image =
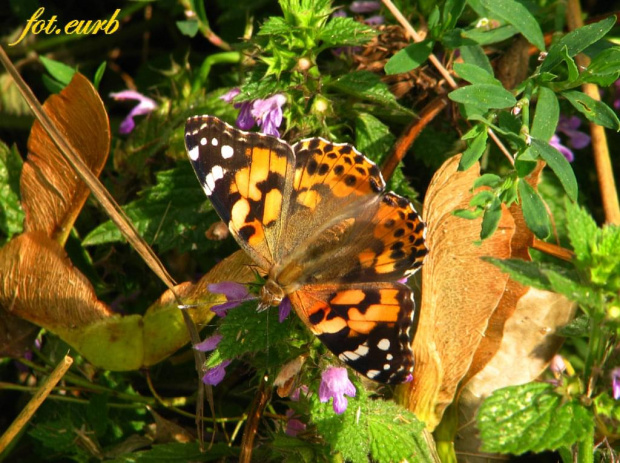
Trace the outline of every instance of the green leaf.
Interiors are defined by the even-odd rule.
[[[568,82],[573,82],[577,80],[579,76],[579,71],[575,62],[574,59],[569,56],[567,47],[565,47],[560,51],[563,61],[566,63],[568,72]]]
[[[524,385],[509,387],[497,390],[482,403],[477,418],[478,427],[483,442],[482,451],[489,452],[509,453],[517,455],[527,452],[541,452],[547,450],[554,450],[560,447],[569,447],[585,438],[589,438],[594,425],[592,412],[575,400],[565,402],[562,397],[554,392],[552,385],[543,383],[529,383]]]
[[[549,217],[543,201],[539,194],[525,180],[521,179],[518,183],[518,190],[521,201],[521,205],[525,220],[528,227],[538,238],[543,239],[547,238],[551,231],[551,225]]]
[[[620,72],[620,47],[615,46],[604,50],[595,56],[586,70],[582,75],[585,81],[590,81],[593,80],[585,76],[592,76],[596,81],[607,76],[615,80]]]
[[[469,207],[485,207],[491,204],[495,199],[495,195],[492,191],[488,190],[481,190],[473,196],[469,203]]]
[[[277,35],[283,35],[288,36],[291,31],[291,27],[289,23],[282,17],[276,16],[271,17],[267,18],[260,28],[257,34],[258,36]]]
[[[366,43],[377,35],[377,31],[369,26],[351,18],[341,17],[337,17],[331,19],[324,27],[320,29],[319,39],[323,42],[323,46],[359,46]]]
[[[464,209],[460,209],[454,210],[452,214],[457,217],[469,220],[472,220],[478,218],[483,215],[485,209],[477,208],[473,210]]]
[[[549,281],[554,292],[562,294],[572,301],[576,302],[583,307],[593,309],[597,307],[602,303],[601,299],[593,288],[583,285],[578,281],[552,269],[543,270]],[[573,276],[577,279],[577,274]]]
[[[497,175],[489,173],[485,173],[476,179],[473,184],[473,190],[482,186],[486,186],[492,188],[499,186],[502,182],[502,178]]]
[[[460,47],[461,57],[465,63],[475,65],[486,71],[488,74],[493,75],[493,69],[488,58],[484,52],[481,46],[477,45],[470,46],[464,46]]]
[[[156,177],[157,183],[143,191],[140,198],[128,204],[123,208],[141,234],[149,243],[158,245],[160,252],[174,248],[181,252],[185,252],[197,246],[201,250],[214,245],[212,241],[207,240],[204,233],[209,224],[218,220],[196,179],[189,162],[182,162],[172,170],[159,172]],[[84,239],[83,246],[125,241],[120,232],[112,222],[108,221],[91,231]]]
[[[101,80],[105,71],[107,63],[106,61],[103,61],[99,66],[96,71],[93,78],[93,84],[96,89],[98,89]]]
[[[513,280],[526,286],[532,286],[536,288],[549,291],[551,290],[551,286],[545,274],[542,272],[540,264],[535,262],[530,262],[518,259],[508,259],[504,260],[488,257],[483,257],[482,259],[500,268],[503,272],[508,273]]]
[[[501,201],[496,196],[493,201],[490,205],[485,211],[482,222],[481,232],[480,236],[481,240],[483,240],[489,237],[494,233],[498,226],[501,218],[502,213],[501,206]]]
[[[556,175],[560,181],[570,199],[576,202],[578,191],[577,182],[573,171],[569,163],[563,155],[557,150],[544,141],[532,138],[531,150],[536,155],[541,157],[546,162]]]
[[[488,134],[486,126],[482,124],[478,124],[477,127],[481,127],[478,134],[468,146],[464,152],[460,160],[458,170],[463,171],[467,170],[478,161],[485,151],[487,146],[487,140]]]
[[[355,145],[357,149],[376,163],[379,164],[387,157],[394,143],[396,138],[390,131],[389,127],[372,115],[368,113],[358,113],[355,119]]]
[[[515,160],[515,170],[519,178],[523,178],[530,174],[535,169],[537,165],[537,161],[530,161],[519,158]]]
[[[458,103],[473,105],[483,109],[501,109],[511,107],[516,104],[516,100],[512,93],[503,88],[495,85],[483,84],[475,84],[460,88],[449,93],[448,97],[452,100]]]
[[[500,86],[502,85],[500,81],[496,79],[493,75],[487,72],[487,70],[475,65],[466,63],[454,63],[454,69],[461,78],[473,84],[488,84]]]
[[[579,28],[567,34],[551,46],[546,57],[541,66],[540,73],[550,71],[563,61],[562,51],[565,46],[569,56],[573,57],[606,35],[616,22],[616,16],[610,16],[602,21]]]
[[[589,335],[590,331],[590,325],[591,319],[588,315],[582,314],[568,323],[568,324],[559,328],[557,335],[564,337],[585,337]]]
[[[476,42],[480,45],[487,45],[504,41],[519,33],[519,32],[513,25],[506,25],[494,29],[488,30],[480,28],[471,29],[463,32],[463,36]]]
[[[453,29],[455,27],[458,20],[461,16],[464,10],[465,6],[467,2],[464,0],[446,0],[443,6],[442,13],[442,28],[445,32],[445,30]]]
[[[421,42],[411,44],[400,50],[393,56],[389,60],[385,66],[385,71],[387,75],[391,75],[408,72],[418,67],[426,61],[431,53],[434,45],[433,41],[428,39]]]
[[[20,198],[20,178],[23,162],[15,146],[11,149],[0,141],[0,232],[5,235],[0,242],[10,240],[12,236],[21,233],[23,230],[24,213],[21,207]]]
[[[554,134],[558,124],[560,111],[559,104],[557,97],[553,91],[546,87],[539,87],[538,92],[538,98],[530,135],[535,138],[548,142]]]
[[[115,459],[113,463],[177,463],[188,462],[231,461],[239,458],[239,448],[223,443],[210,443],[208,453],[201,449],[198,442],[178,443],[180,442],[171,442],[163,444],[155,444],[148,450],[131,452]]]
[[[63,63],[47,58],[44,56],[39,56],[42,63],[51,76],[59,82],[64,86],[68,85],[76,71],[75,69],[68,66]]]
[[[381,81],[380,77],[375,74],[368,71],[355,71],[342,76],[331,85],[335,88],[344,93],[361,99],[366,100],[386,106],[399,108],[405,110],[398,103],[395,97],[389,90],[386,84]]]
[[[599,125],[618,131],[620,131],[620,121],[614,111],[609,106],[602,102],[594,99],[584,93],[576,91],[567,91],[561,93],[576,109],[587,117],[591,121]]]
[[[583,208],[576,204],[565,200],[566,214],[566,224],[568,235],[576,257],[577,262],[587,265],[591,265],[593,258],[593,253],[597,239],[600,233],[596,223],[592,216]]]
[[[199,29],[199,22],[196,20],[183,20],[181,21],[176,21],[176,25],[179,30],[181,34],[189,37],[194,37],[197,33]]]
[[[513,25],[526,39],[540,50],[545,50],[544,38],[538,22],[526,7],[514,0],[482,0],[481,3],[490,13],[492,17],[495,17]]]

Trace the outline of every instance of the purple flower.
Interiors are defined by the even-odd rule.
[[[115,93],[110,93],[110,97],[111,97],[118,101],[131,100],[135,100],[139,102],[129,113],[125,119],[121,123],[119,127],[119,132],[122,134],[129,134],[135,127],[134,117],[140,115],[144,115],[148,114],[157,108],[155,101],[143,95],[136,91],[130,90],[126,90]]]
[[[343,10],[342,9],[335,11],[332,15],[331,14],[332,18],[341,17],[347,17],[347,13]]]
[[[566,365],[561,355],[554,355],[554,356],[551,361],[549,367],[552,372],[557,376],[561,375],[565,370],[566,372]]]
[[[224,337],[220,334],[214,334],[198,344],[194,345],[194,349],[200,351],[205,352],[214,350],[222,339]]]
[[[570,162],[574,162],[574,155],[572,151],[567,147],[561,144],[561,142],[557,134],[554,134],[549,142],[550,146],[556,149]]]
[[[210,293],[224,294],[226,296],[227,302],[215,305],[211,307],[211,311],[222,318],[226,316],[227,310],[234,308],[240,305],[244,302],[257,299],[256,297],[249,292],[246,286],[239,283],[226,281],[224,282],[209,284],[207,287]]]
[[[381,7],[381,2],[377,1],[353,1],[349,7],[350,11],[354,13],[361,14],[373,12],[379,10]]]
[[[620,79],[619,79],[614,82],[615,90],[615,98],[613,103],[613,107],[616,109],[620,109]]]
[[[369,17],[364,20],[365,23],[371,26],[377,26],[381,25],[385,23],[385,18],[381,15],[374,15],[370,17]]]
[[[301,386],[296,388],[289,396],[290,400],[294,402],[298,402],[300,398],[301,392],[305,396],[307,396],[309,392],[309,388],[305,385],[301,385]]]
[[[258,99],[254,101],[251,112],[252,115],[260,127],[262,133],[279,137],[280,135],[278,128],[281,124],[283,115],[282,112],[282,107],[286,102],[286,97],[281,94],[276,94],[266,99]]]
[[[219,384],[223,379],[226,373],[225,368],[230,365],[231,361],[229,360],[224,360],[219,364],[212,368],[207,369],[205,374],[202,379],[203,382],[208,385],[215,386]]]
[[[346,368],[338,367],[330,367],[322,373],[322,377],[319,389],[319,398],[321,403],[328,402],[330,398],[333,398],[333,408],[336,414],[342,414],[347,408],[348,402],[344,395],[355,397],[356,393],[356,389],[349,379]]]
[[[569,145],[575,149],[582,149],[589,145],[591,141],[590,136],[583,132],[577,130],[580,126],[582,121],[579,117],[575,116],[568,118],[562,115],[561,115],[558,123],[557,132],[563,133],[569,137]]]
[[[236,122],[237,127],[243,130],[248,130],[252,129],[255,124],[255,121],[251,113],[252,106],[252,102],[248,101],[238,103],[233,103],[233,106],[238,109],[240,109]],[[223,95],[218,98],[228,103],[232,103],[234,99],[240,92],[240,88],[233,88]]]
[[[281,323],[287,318],[291,311],[292,306],[290,300],[287,295],[280,303],[279,306],[279,322]]]
[[[617,367],[612,370],[611,374],[612,382],[612,394],[615,400],[620,400],[620,367]]]
[[[297,434],[306,430],[306,425],[298,419],[294,418],[295,414],[295,410],[290,409],[285,413],[288,419],[286,427],[285,432],[288,436],[295,437],[297,436]]]

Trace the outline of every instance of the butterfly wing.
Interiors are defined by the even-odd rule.
[[[264,269],[269,269],[273,263],[279,261],[281,253],[279,242],[282,234],[291,193],[295,162],[295,155],[287,143],[275,137],[241,131],[212,116],[197,116],[187,119],[185,131],[185,143],[190,160],[199,180],[215,209],[242,248]]]
[[[414,304],[411,289],[404,284],[383,282],[378,283],[325,284],[309,285],[289,295],[292,304],[299,316],[313,333],[341,360],[357,371],[373,380],[386,383],[402,383],[409,378],[413,370],[413,357],[411,347],[414,313]]]

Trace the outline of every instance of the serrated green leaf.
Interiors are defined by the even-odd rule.
[[[564,402],[562,397],[554,392],[552,385],[543,383],[528,383],[528,384],[504,388],[496,391],[484,401],[478,413],[477,421],[483,443],[482,450],[489,452],[509,453],[517,455],[527,452],[541,452],[545,450],[554,450],[560,447],[569,447],[584,438],[591,438],[591,432],[594,425],[592,413],[577,401]]]
[[[481,46],[477,45],[471,46],[464,46],[460,47],[461,56],[464,62],[473,65],[477,66],[482,69],[486,71],[488,74],[493,75],[493,69],[488,58],[484,52]]]
[[[516,104],[516,99],[511,93],[502,87],[498,87],[494,85],[484,84],[474,84],[457,89],[448,94],[450,99],[458,103],[474,105],[484,110],[493,109],[499,109],[511,107]]]
[[[214,244],[203,235],[209,224],[218,220],[196,179],[189,163],[183,162],[174,169],[157,173],[156,179],[157,183],[143,191],[140,198],[128,204],[123,208],[139,232],[149,243],[158,245],[160,252],[174,248],[181,252],[185,252],[196,246],[203,250]],[[114,242],[125,241],[120,232],[112,222],[108,221],[91,231],[84,239],[83,245],[97,245]]]
[[[572,301],[576,302],[584,308],[595,308],[602,302],[593,288],[583,285],[578,281],[551,269],[546,269],[542,271],[548,279],[554,292],[562,294]]]
[[[15,146],[11,149],[0,141],[0,231],[4,236],[0,242],[11,240],[11,237],[23,231],[23,223],[25,215],[21,207],[20,198],[20,178],[23,162]]]
[[[521,201],[521,205],[525,220],[528,227],[538,238],[543,239],[547,238],[551,231],[551,224],[544,202],[538,193],[523,179],[518,182],[518,190]]]
[[[369,26],[351,18],[341,17],[337,17],[331,19],[320,31],[319,40],[323,41],[323,46],[359,46],[366,43],[377,35],[377,31]]]
[[[530,133],[532,137],[548,142],[554,134],[558,124],[560,111],[559,104],[557,97],[553,91],[546,87],[539,87],[535,113]]]
[[[620,121],[614,111],[609,106],[602,102],[594,99],[584,93],[576,91],[566,91],[561,93],[577,110],[586,116],[591,121],[599,125],[618,131],[620,130]]]
[[[567,47],[568,55],[572,57],[584,50],[589,46],[601,39],[612,28],[616,21],[616,16],[610,16],[602,21],[579,28],[567,34],[551,46],[545,59],[541,66],[540,71],[545,72],[551,71],[554,67],[561,63],[563,58],[561,52],[564,47]]]
[[[467,170],[477,162],[484,153],[487,147],[488,132],[485,126],[481,124],[478,125],[482,128],[479,133],[468,146],[461,158],[459,163],[458,170],[463,171]]]
[[[68,66],[63,63],[47,58],[44,56],[39,56],[40,60],[50,75],[64,86],[68,85],[76,71],[75,69]]]
[[[567,325],[560,327],[557,333],[559,336],[566,337],[585,337],[589,335],[590,331],[590,326],[591,318],[587,315],[583,314],[570,321]]]
[[[481,259],[500,268],[503,272],[508,273],[513,280],[526,286],[531,286],[544,290],[551,291],[551,286],[545,274],[542,272],[540,264],[534,262],[530,262],[518,259],[508,259],[504,260],[488,257],[484,257]]]
[[[389,127],[372,115],[368,113],[358,113],[355,119],[355,145],[357,149],[376,163],[379,164],[387,157],[394,143],[396,138],[390,131]]]
[[[475,65],[466,63],[454,63],[454,69],[461,78],[473,84],[488,84],[500,86],[502,85],[500,81],[496,79],[493,75],[487,72],[487,70]]]
[[[575,203],[565,201],[566,213],[566,225],[570,241],[574,251],[577,262],[587,265],[591,264],[593,256],[592,256],[594,245],[600,232],[593,218],[586,210]]]
[[[343,76],[336,80],[331,86],[346,94],[354,96],[363,100],[367,100],[376,103],[390,107],[395,107],[404,110],[398,103],[394,95],[389,90],[386,84],[381,81],[380,77],[375,74],[368,71],[354,71]]]
[[[481,0],[481,4],[490,12],[491,16],[513,25],[526,39],[540,50],[545,50],[544,39],[542,32],[537,20],[525,6],[514,0]]]
[[[431,54],[434,43],[432,40],[428,39],[421,42],[413,43],[402,49],[389,59],[385,66],[385,71],[387,75],[390,75],[408,72],[418,67],[426,61]]]
[[[501,206],[501,202],[499,198],[495,197],[492,203],[486,209],[483,217],[480,237],[482,241],[483,240],[489,237],[494,233],[498,226],[501,218],[502,213]]]
[[[574,201],[577,199],[578,189],[577,182],[573,171],[569,163],[563,155],[557,150],[544,141],[532,138],[531,149],[534,154],[541,157],[546,162],[556,175],[560,181],[570,199]]]
[[[260,28],[257,34],[258,36],[275,35],[289,35],[291,31],[291,27],[289,23],[282,17],[276,16],[271,17],[267,18]]]
[[[487,45],[504,41],[519,33],[519,31],[513,25],[505,25],[490,30],[486,30],[482,28],[469,29],[469,30],[463,32],[463,36],[476,42],[480,45]]]

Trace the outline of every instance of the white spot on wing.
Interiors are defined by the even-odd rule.
[[[213,138],[211,142],[212,145],[214,146],[218,146],[219,142],[217,138]]]
[[[385,370],[389,370],[390,368],[390,364],[384,364],[383,369]]]
[[[200,147],[196,146],[195,147],[188,151],[189,156],[192,161],[196,161],[198,159],[199,153],[199,148]]]
[[[221,149],[221,154],[224,159],[227,159],[233,156],[234,152],[233,148],[229,145],[223,145]]]
[[[386,355],[386,359],[389,361],[391,361],[393,359],[393,355],[389,353]]]
[[[350,351],[345,351],[339,355],[339,359],[344,362],[348,360],[350,361],[354,361],[360,358],[361,357],[354,352]]]
[[[385,351],[389,350],[390,346],[390,341],[386,338],[382,339],[381,339],[377,345],[378,348],[384,351]]]
[[[203,146],[207,144],[207,139],[204,137],[202,137],[200,141],[200,144]]]
[[[354,353],[359,356],[361,357],[366,356],[369,351],[369,349],[367,345],[363,344],[359,346],[358,347]]]
[[[366,372],[366,376],[371,379],[375,378],[380,372],[377,370],[369,370]]]

